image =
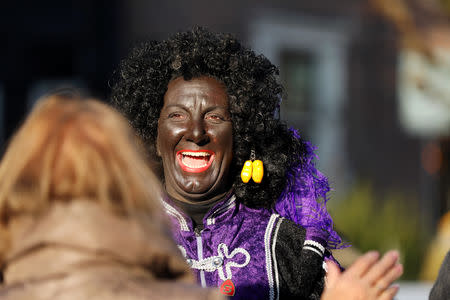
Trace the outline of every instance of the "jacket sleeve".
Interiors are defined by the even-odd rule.
[[[429,296],[429,300],[447,299],[449,299],[445,297],[449,297],[450,293],[450,251],[449,251],[446,256],[440,268],[438,276],[432,288]]]
[[[324,280],[325,272],[323,268],[323,256],[315,252],[303,247],[305,239],[305,229],[297,225],[293,222],[287,219],[283,219],[278,232],[275,247],[275,252],[277,263],[277,267],[280,280],[280,299],[309,299],[307,300],[320,299],[324,286]]]

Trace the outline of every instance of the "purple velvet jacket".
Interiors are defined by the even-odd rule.
[[[163,204],[172,222],[175,240],[188,263],[194,271],[200,284],[204,287],[219,287],[223,294],[231,296],[235,299],[280,299],[280,274],[278,260],[282,259],[276,255],[277,240],[280,226],[286,219],[279,216],[276,212],[262,208],[249,208],[242,204],[235,201],[235,195],[217,204],[204,216],[204,229],[200,231],[194,229],[192,220],[167,200]],[[303,240],[304,245],[300,245],[300,251],[306,251],[316,259],[318,263],[313,267],[323,272],[322,265],[325,248],[314,240]],[[309,259],[307,255],[303,255],[303,259]],[[306,297],[311,300],[317,297]],[[282,270],[288,270],[288,266]]]

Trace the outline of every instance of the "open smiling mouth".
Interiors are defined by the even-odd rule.
[[[197,173],[205,171],[209,168],[213,161],[215,156],[214,152],[207,150],[181,150],[177,152],[176,157],[179,164],[184,171],[193,173]]]

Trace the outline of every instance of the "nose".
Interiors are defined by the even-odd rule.
[[[207,144],[209,141],[209,137],[206,130],[205,125],[204,119],[202,118],[194,118],[196,119],[192,119],[189,123],[189,127],[186,134],[186,140],[194,143],[200,146]]]

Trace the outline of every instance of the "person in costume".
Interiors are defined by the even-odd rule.
[[[274,299],[295,297],[299,299],[319,299],[324,287],[324,258],[333,259],[329,250],[342,247],[342,240],[333,229],[333,222],[326,209],[327,193],[330,189],[326,177],[315,168],[313,146],[278,118],[283,89],[277,79],[278,69],[266,58],[245,47],[231,35],[211,32],[203,28],[195,28],[189,31],[180,32],[166,40],[145,42],[133,49],[117,70],[112,89],[112,104],[127,117],[146,145],[149,155],[160,161],[162,166],[162,177],[167,195],[162,204],[172,221],[175,241],[203,287],[219,287],[223,294],[239,299]]]
[[[85,99],[73,90],[66,90],[45,97],[36,104],[31,113],[12,139],[0,164],[0,272],[4,272],[4,282],[0,284],[0,300],[32,299],[36,300],[131,299],[224,299],[217,290],[199,288],[188,266],[173,241],[165,219],[161,218],[159,197],[161,193],[160,182],[148,167],[135,135],[128,123],[119,113],[97,100]]]

